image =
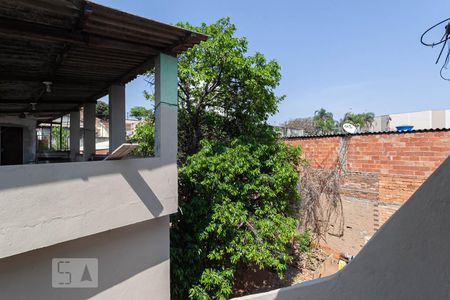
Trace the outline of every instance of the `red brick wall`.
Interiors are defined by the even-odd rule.
[[[450,130],[447,131],[436,131],[401,133],[357,135],[346,137],[347,141],[346,168],[348,176],[343,180],[342,193],[347,196],[389,203],[404,203],[410,196],[423,182],[450,154]],[[284,140],[287,144],[301,145],[304,155],[313,167],[327,169],[335,166],[338,158],[338,153],[343,137],[332,137],[297,138]]]
[[[284,140],[286,143],[296,145],[301,145],[303,153],[308,160],[311,166],[318,168],[323,168],[325,169],[330,168],[336,164],[340,138],[338,137],[324,137],[320,138],[291,139]]]
[[[339,136],[329,137],[294,138],[284,140],[287,144],[301,145],[304,156],[313,168],[324,169],[336,168],[338,161],[338,153],[346,139],[347,151],[344,161],[345,175],[342,180],[341,191],[343,202],[345,224],[344,237],[336,237],[328,234],[326,245],[339,252],[355,255],[373,233],[377,231],[385,222],[415,191],[426,179],[450,154],[450,130],[445,131],[428,131],[403,133],[355,135],[344,138]]]

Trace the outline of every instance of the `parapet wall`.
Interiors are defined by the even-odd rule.
[[[63,299],[67,300],[90,299],[170,299],[169,222],[169,216],[161,217],[62,243],[8,257],[0,260],[0,299],[45,299],[50,300]],[[60,279],[76,282],[81,278],[68,267],[63,267],[64,275],[54,278],[58,274],[52,268],[52,261],[57,258],[62,259],[85,258],[97,260],[98,264],[96,269],[89,265],[89,280],[84,282],[96,281],[94,286],[87,288],[75,287],[63,288],[64,286],[54,287],[53,282],[59,283]]]

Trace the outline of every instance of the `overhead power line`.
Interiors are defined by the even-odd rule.
[[[440,74],[441,78],[445,80],[450,81],[450,78],[445,77],[443,73],[444,69],[447,69],[448,67],[449,62],[450,58],[450,43],[447,43],[450,37],[450,18],[448,18],[434,25],[426,30],[422,35],[420,40],[423,45],[431,47],[434,47],[442,44],[442,46],[435,64],[438,64],[441,58],[445,48],[447,44],[448,45],[447,49],[448,48],[444,63],[443,64],[440,70]],[[447,22],[444,33],[442,37],[439,41],[430,43],[424,42],[424,37],[428,34],[434,29],[443,24],[445,23]]]

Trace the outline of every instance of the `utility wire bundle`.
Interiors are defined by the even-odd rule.
[[[436,24],[428,29],[422,34],[421,39],[421,43],[426,46],[433,47],[437,46],[442,44],[442,46],[438,57],[435,63],[438,64],[440,60],[446,46],[448,47],[447,52],[445,60],[440,70],[440,74],[441,78],[445,80],[450,81],[450,78],[445,77],[443,74],[444,69],[446,70],[448,67],[449,62],[450,58],[450,43],[447,43],[450,37],[450,18],[448,18]],[[445,27],[445,31],[441,39],[437,42],[428,43],[424,42],[424,37],[434,29],[446,22],[448,23]]]

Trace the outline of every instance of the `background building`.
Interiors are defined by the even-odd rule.
[[[414,126],[414,130],[431,129],[435,129],[450,128],[450,109],[445,110],[431,110],[416,112],[404,113],[392,114],[380,116],[375,117],[374,121],[372,125],[371,132],[388,131],[396,131],[396,126],[409,125]]]

